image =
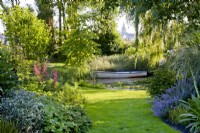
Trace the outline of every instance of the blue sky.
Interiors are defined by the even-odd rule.
[[[120,31],[121,31],[123,23],[125,23],[126,27],[128,33],[134,33],[134,29],[132,25],[134,24],[128,24],[126,18],[126,16],[124,15],[122,16],[118,16],[120,17],[116,18],[117,24],[117,30]],[[35,5],[34,0],[20,0],[20,6],[26,6],[28,4],[33,5]],[[4,30],[3,25],[1,19],[0,21],[0,33],[3,33]],[[34,6],[33,7],[36,9],[36,7]]]

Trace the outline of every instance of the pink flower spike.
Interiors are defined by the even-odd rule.
[[[58,74],[56,70],[53,70],[52,73],[52,78],[54,82],[54,86],[58,81]]]
[[[39,70],[38,65],[34,64],[34,72],[36,76],[40,76],[41,72],[40,74],[40,68]]]
[[[44,65],[42,71],[43,78],[46,79],[48,77],[47,68],[47,63],[44,63]]]

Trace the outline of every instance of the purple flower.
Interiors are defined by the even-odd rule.
[[[167,116],[170,109],[172,109],[177,105],[179,104],[180,100],[185,100],[195,94],[195,90],[193,85],[193,81],[190,79],[186,79],[188,80],[182,80],[178,81],[175,85],[170,88],[167,89],[164,94],[162,94],[159,96],[154,97],[152,104],[153,105],[152,108],[153,111],[155,116],[160,117],[162,118]]]

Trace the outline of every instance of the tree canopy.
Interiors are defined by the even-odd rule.
[[[45,1],[35,0],[37,6],[38,18],[37,20],[34,15],[27,10],[22,13],[16,13],[14,16],[10,15],[16,7],[20,4],[20,0],[15,0],[9,1],[11,6],[6,6],[5,2],[1,0],[0,5],[5,13],[4,13],[4,19],[3,20],[7,28],[6,34],[10,40],[11,43],[18,47],[20,46],[28,58],[35,58],[33,53],[26,51],[31,51],[31,48],[35,49],[41,47],[37,41],[43,39],[38,39],[41,37],[46,38],[40,44],[44,43],[45,45],[44,49],[48,49],[48,55],[52,55],[56,52],[57,57],[62,57],[69,61],[69,60],[73,58],[74,61],[79,58],[74,56],[69,58],[69,54],[71,56],[69,49],[74,47],[74,51],[81,49],[84,51],[86,56],[88,50],[91,56],[96,54],[96,50],[99,48],[102,54],[111,54],[118,53],[120,48],[123,44],[119,35],[116,30],[116,24],[115,19],[117,15],[124,12],[128,14],[128,18],[134,22],[135,31],[136,37],[135,42],[131,45],[139,51],[143,50],[150,55],[153,56],[171,49],[180,43],[180,37],[187,32],[192,32],[192,30],[198,30],[200,23],[199,19],[200,11],[199,12],[200,2],[195,0],[156,0],[158,1],[150,0],[116,0],[114,1],[106,0],[51,0]],[[154,47],[159,47],[159,51],[156,51],[149,53]],[[58,24],[55,23],[54,16],[58,15]],[[87,44],[90,49],[84,49],[82,48]],[[46,25],[42,24],[44,22],[39,19],[45,20]],[[5,18],[5,14],[9,17]],[[79,40],[87,40],[86,42]],[[13,23],[8,21],[13,20]],[[11,29],[12,28],[15,24],[15,28]],[[31,22],[27,21],[31,19]],[[36,30],[38,33],[36,36]],[[51,33],[51,39],[49,37]],[[29,42],[29,45],[25,44]],[[14,9],[9,9],[11,7]],[[80,52],[75,53],[79,54]],[[46,34],[50,31],[50,33]],[[30,35],[34,34],[34,36]],[[23,20],[23,27],[22,23]]]

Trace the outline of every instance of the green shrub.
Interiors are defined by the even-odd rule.
[[[147,84],[148,89],[147,91],[150,95],[151,96],[153,97],[164,93],[167,88],[172,86],[172,84],[173,86],[176,80],[176,75],[174,71],[168,69],[164,66],[163,66],[161,67],[160,67],[156,70],[155,71],[154,76],[150,78],[149,79],[149,84]]]
[[[136,53],[136,48],[134,47],[130,47],[126,49],[125,54],[130,55],[132,55]]]
[[[17,68],[16,67],[17,71],[17,74],[19,79],[18,79],[20,83],[21,86],[26,84],[31,78],[33,75],[33,61],[29,60],[23,60],[17,59],[17,66],[16,64]]]
[[[85,103],[85,99],[81,92],[78,88],[78,86],[72,86],[67,83],[64,85],[60,87],[62,88],[59,88],[59,90],[52,92],[46,92],[46,95],[51,99],[56,102],[63,103],[61,104],[68,105],[81,105]],[[44,94],[44,92],[41,93]]]
[[[0,87],[4,92],[12,89],[16,86],[18,82],[17,77],[15,66],[15,64],[14,59],[13,61],[11,54],[11,50],[6,46],[2,46],[4,45],[0,44]]]
[[[22,132],[45,132],[49,133],[50,132],[61,133],[65,132],[74,133],[79,133],[86,132],[91,125],[91,122],[80,106],[74,106],[76,104],[80,104],[79,101],[74,101],[74,96],[77,97],[76,98],[80,96],[75,95],[70,89],[69,94],[62,95],[63,91],[58,94],[53,94],[52,92],[48,92],[45,94],[50,93],[51,97],[44,96],[40,97],[32,92],[23,91],[25,90],[21,90],[18,92],[13,92],[12,97],[2,98],[2,102],[0,105],[0,114],[4,115],[5,120],[11,120],[16,122],[19,126]],[[69,106],[69,103],[73,104],[73,106]],[[73,90],[75,93],[77,92]],[[69,95],[73,94],[72,96]]]
[[[16,124],[14,122],[6,120],[2,117],[0,119],[0,133],[20,133],[20,132],[17,128]]]
[[[11,46],[13,50],[12,52],[13,52],[15,56],[19,56],[22,60],[24,58],[27,59],[31,59],[35,60],[39,59],[41,60],[46,58],[47,54],[47,50],[51,36],[50,28],[45,23],[43,20],[39,19],[38,18],[35,13],[33,13],[27,8],[21,8],[21,7],[17,5],[12,8],[8,8],[7,12],[3,12],[1,15],[1,18],[6,28],[4,35],[8,37],[7,39],[9,42],[9,46]]]
[[[37,95],[31,92],[23,91],[25,90],[21,90],[18,92],[14,92],[12,95],[12,97],[2,98],[2,102],[0,108],[0,113],[4,116],[6,120],[11,120],[17,122],[22,132],[32,132],[41,131],[43,122],[44,120],[43,115],[44,117],[44,104],[42,103],[40,98],[37,98]]]
[[[194,96],[192,96],[192,98],[187,101],[189,102],[182,101],[182,106],[185,107],[183,108],[187,110],[187,112],[180,115],[180,120],[181,118],[180,122],[183,123],[181,122],[186,122],[187,124],[186,128],[187,128],[191,129],[189,131],[192,133],[199,133],[200,131],[200,98],[198,98]]]
[[[44,95],[44,94],[53,100],[60,103],[68,105],[81,105],[85,103],[85,99],[80,90],[78,87],[79,86],[75,86],[69,85],[67,82],[66,84],[62,86],[60,85],[56,87],[53,87],[50,83],[49,85],[44,83],[43,84],[39,84],[36,82],[32,82],[34,83],[30,83],[26,86],[26,90],[32,91],[40,95]],[[43,89],[45,88],[48,87],[46,86],[49,86],[48,90]]]
[[[49,132],[56,133],[61,133],[65,132],[70,133],[82,133],[87,131],[91,125],[91,121],[89,119],[83,111],[81,107],[68,107],[61,104],[56,103],[51,101],[47,101],[45,108],[44,127],[44,132],[49,133]]]
[[[31,77],[31,79],[27,81],[26,80],[26,84],[22,83],[24,84],[20,87],[24,89],[24,90],[36,92],[41,92],[39,91],[44,92],[42,91],[47,92],[52,91],[52,92],[60,90],[59,87],[60,89],[60,84],[58,83],[57,82],[54,86],[54,81],[52,79],[46,80],[42,82],[38,82],[38,81],[37,77],[33,76],[35,77]]]

